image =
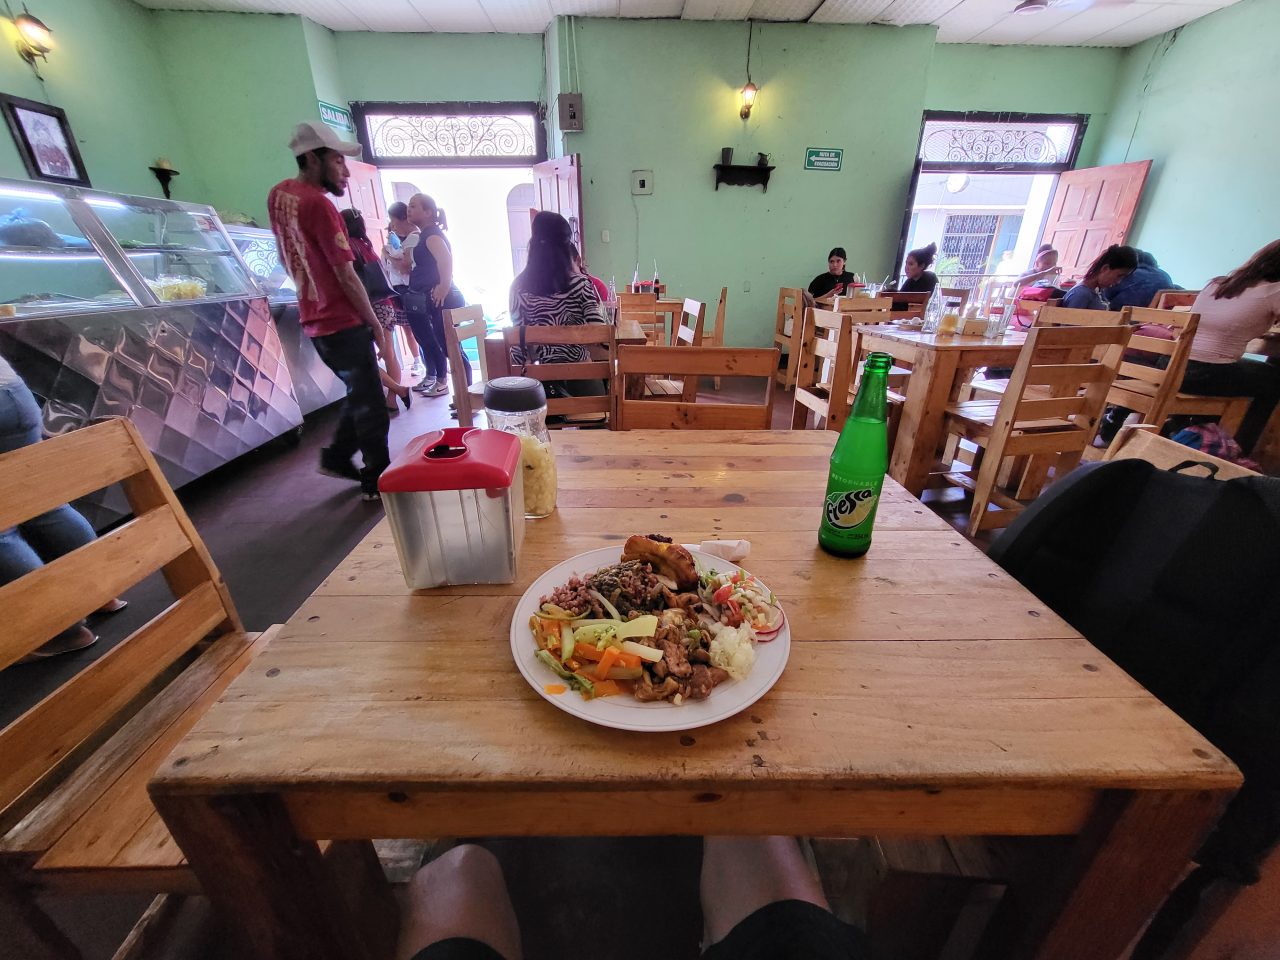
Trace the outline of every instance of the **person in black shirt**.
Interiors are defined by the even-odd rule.
[[[850,287],[855,281],[854,275],[845,270],[847,256],[844,248],[836,247],[831,250],[828,257],[828,271],[814,278],[808,286],[808,293],[812,299],[822,297],[834,291],[839,295],[844,295],[850,291]]]
[[[905,279],[900,282],[892,283],[885,289],[900,292],[930,292],[937,286],[938,280],[937,276],[927,268],[933,264],[937,251],[937,244],[931,243],[926,247],[908,251],[904,266]]]

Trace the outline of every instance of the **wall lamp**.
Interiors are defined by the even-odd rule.
[[[748,120],[758,92],[756,85],[751,81],[750,68],[751,51],[754,25],[753,21],[749,21],[749,28],[748,47],[746,65],[747,81],[740,93],[740,108],[739,114],[742,120]]]
[[[19,55],[34,67],[36,57],[47,60],[47,53],[53,49],[52,31],[38,18],[30,14],[24,5],[23,12],[12,20],[18,35],[16,46]]]

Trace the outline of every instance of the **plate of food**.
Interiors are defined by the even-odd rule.
[[[579,554],[552,567],[535,580],[518,602],[510,630],[511,653],[523,677],[541,696],[564,711],[605,727],[642,732],[671,732],[704,726],[734,715],[760,699],[778,680],[789,658],[790,632],[783,609],[767,586],[738,565],[652,534],[630,537],[622,548],[606,547]]]

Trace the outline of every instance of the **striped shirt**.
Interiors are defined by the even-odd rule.
[[[576,275],[571,277],[568,288],[562,293],[544,296],[525,292],[519,288],[519,279],[512,285],[510,295],[510,313],[514,324],[532,326],[567,326],[604,322],[601,300],[588,277]],[[538,348],[534,362],[552,363],[559,362],[585,362],[591,359],[585,347],[574,345],[549,345]],[[512,363],[521,364],[526,361],[519,347],[512,349]]]

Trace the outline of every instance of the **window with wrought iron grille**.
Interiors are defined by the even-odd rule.
[[[974,113],[927,111],[923,123],[918,157],[923,171],[942,172],[950,170],[994,171],[1061,172],[1074,168],[1088,118],[1082,115],[1055,115]]]
[[[352,105],[358,134],[366,158],[380,166],[528,166],[546,159],[546,139],[539,105],[535,103],[359,103]]]

